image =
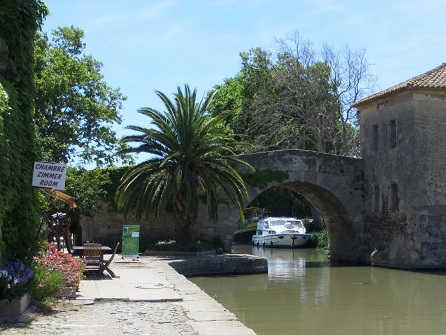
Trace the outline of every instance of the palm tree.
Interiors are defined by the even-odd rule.
[[[241,218],[243,217],[243,203],[247,196],[247,191],[244,183],[236,168],[238,164],[252,171],[253,167],[234,156],[235,140],[224,125],[221,117],[212,117],[209,113],[209,106],[216,92],[210,92],[198,102],[196,89],[192,92],[186,84],[183,93],[179,86],[173,102],[159,90],[154,93],[163,101],[166,111],[162,113],[152,108],[141,108],[138,112],[150,118],[152,127],[128,126],[127,129],[134,130],[140,134],[127,136],[121,140],[125,143],[139,143],[139,146],[127,148],[124,153],[148,153],[151,157],[135,166],[126,173],[117,191],[118,205],[123,208],[126,216],[130,208],[135,208],[139,219],[142,213],[154,212],[157,217],[169,208],[173,209],[176,240],[183,240],[189,237],[191,224],[196,222],[200,198],[206,200],[210,220],[217,220],[217,208],[222,195],[235,206]]]

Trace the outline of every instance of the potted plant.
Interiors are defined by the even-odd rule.
[[[28,290],[29,282],[33,275],[33,271],[25,265],[21,259],[16,261],[9,261],[0,268],[0,317],[15,316],[23,313],[29,305],[31,299]]]

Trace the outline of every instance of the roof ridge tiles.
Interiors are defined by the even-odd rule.
[[[403,82],[359,100],[355,102],[352,106],[355,107],[377,100],[402,91],[420,88],[421,89],[446,90],[446,63],[442,63],[441,65],[424,73],[417,76],[411,78]]]

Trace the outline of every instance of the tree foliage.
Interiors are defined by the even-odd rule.
[[[369,73],[364,51],[353,51],[346,47],[338,51],[326,45],[318,55],[310,42],[301,40],[298,34],[287,40],[279,40],[276,52],[267,51],[260,48],[255,48],[241,54],[242,62],[242,69],[234,78],[226,79],[223,85],[217,86],[218,92],[212,106],[212,110],[215,115],[226,114],[226,120],[235,132],[253,144],[254,151],[262,151],[280,149],[304,149],[337,154],[353,155],[357,153],[358,141],[355,114],[350,105],[373,87],[373,78]]]
[[[70,27],[61,27],[53,31],[51,39],[43,31],[36,36],[35,61],[36,65],[35,80],[37,90],[35,119],[38,129],[39,143],[44,160],[59,162],[94,163],[98,166],[110,165],[118,159],[125,159],[129,157],[115,155],[122,148],[116,134],[112,129],[112,125],[121,123],[122,119],[119,113],[122,108],[122,103],[125,98],[119,89],[113,89],[107,85],[101,72],[102,64],[91,56],[85,54],[86,45],[83,41],[84,33],[80,28]]]
[[[245,184],[234,166],[241,165],[250,168],[250,166],[237,158],[232,150],[235,144],[234,138],[221,125],[222,117],[210,117],[208,108],[215,94],[210,93],[198,101],[196,89],[192,92],[187,84],[183,92],[179,86],[172,102],[163,92],[156,91],[157,96],[163,101],[166,111],[161,112],[149,107],[140,109],[139,112],[149,118],[151,127],[135,126],[126,127],[138,133],[122,139],[126,143],[138,143],[136,147],[126,150],[127,153],[149,153],[153,157],[137,165],[126,174],[117,192],[118,203],[127,212],[134,205],[139,217],[143,212],[154,211],[157,216],[166,211],[170,205],[173,209],[176,238],[182,240],[188,237],[190,225],[196,222],[200,198],[205,198],[210,220],[217,219],[217,208],[222,196],[238,210],[240,217],[243,217],[243,203],[247,195]]]
[[[243,92],[244,86],[244,82],[241,73],[233,78],[227,78],[222,85],[216,85],[215,96],[211,103],[213,116],[222,115],[226,125],[230,126],[233,129],[237,129],[237,125],[240,114],[242,110]]]
[[[312,217],[312,215],[308,201],[301,195],[289,189],[281,187],[273,187],[260,194],[252,201],[251,200],[250,206],[264,208],[266,212],[265,215],[272,216],[292,216],[302,218]]]
[[[85,216],[94,217],[99,209],[103,204],[107,196],[106,185],[110,184],[110,180],[107,168],[99,168],[88,170],[81,168],[68,168],[67,173],[66,188],[65,192],[74,198],[77,206],[75,210],[76,216],[84,215]]]
[[[342,126],[341,143],[340,153],[355,156],[359,156],[359,135],[357,130],[358,124],[356,111],[351,105],[356,101],[372,93],[376,82],[376,77],[369,73],[369,64],[365,56],[365,50],[352,50],[347,45],[338,50],[328,45],[324,45],[322,49],[322,55],[324,62],[330,67],[330,81],[332,85],[331,92],[337,100],[337,114]]]

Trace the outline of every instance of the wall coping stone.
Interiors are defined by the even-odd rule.
[[[179,260],[174,260],[168,264],[179,273],[187,277],[194,276],[210,275],[233,274],[243,274],[266,273],[268,272],[268,263],[267,258],[244,254],[225,254],[221,255],[211,255],[196,257],[190,257]]]

